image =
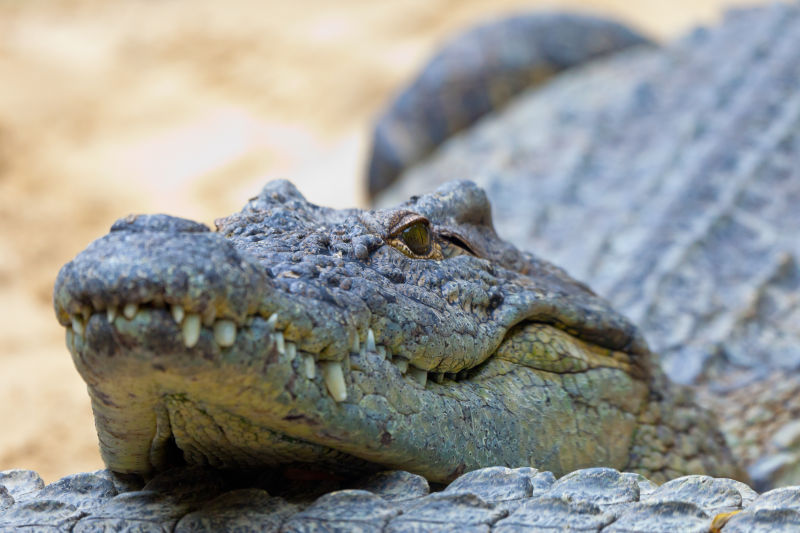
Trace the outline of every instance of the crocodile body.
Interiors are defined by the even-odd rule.
[[[800,483],[800,378],[795,371],[800,365],[800,209],[800,92],[800,5],[792,3],[730,13],[719,28],[697,31],[664,50],[633,50],[565,74],[543,89],[521,97],[509,107],[448,144],[431,161],[407,173],[384,198],[423,191],[453,176],[468,176],[488,191],[499,234],[553,261],[588,284],[641,327],[671,379],[700,386],[702,401],[717,412],[737,456],[745,458],[754,481],[761,487]]]
[[[701,475],[742,477],[708,413],[697,407],[687,389],[670,384],[636,328],[591,291],[558,268],[496,238],[484,192],[468,182],[453,183],[391,209],[338,211],[309,205],[288,182],[271,183],[239,213],[218,221],[216,233],[195,222],[158,215],[126,218],[60,271],[54,303],[77,367],[89,386],[106,471],[70,476],[44,488],[35,473],[19,471],[0,472],[0,530],[95,530],[388,531],[530,531],[577,528],[589,531],[793,531],[800,525],[800,495],[795,487],[757,494],[741,482]],[[433,495],[425,479],[450,485]],[[386,468],[410,471],[373,473]]]

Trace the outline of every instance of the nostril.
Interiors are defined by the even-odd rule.
[[[132,215],[117,220],[112,226],[110,232],[130,232],[134,233],[149,232],[180,233],[199,233],[210,232],[209,228],[203,224],[190,220],[162,214],[152,214]]]
[[[104,319],[121,317],[130,320],[137,315],[137,305],[160,310],[169,306],[182,306],[185,312],[198,313],[211,325],[217,317],[242,321],[259,307],[262,294],[271,288],[262,265],[245,251],[237,249],[220,235],[197,223],[163,215],[142,215],[117,221],[114,231],[91,244],[59,272],[54,291],[54,305],[58,319],[65,326],[83,325],[82,311],[87,306],[106,315]],[[81,320],[73,320],[77,314]]]

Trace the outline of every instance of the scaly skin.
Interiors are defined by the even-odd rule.
[[[420,161],[454,133],[468,127],[486,114],[500,107],[521,91],[542,83],[561,71],[571,68],[606,54],[650,43],[646,38],[617,22],[592,16],[560,13],[532,13],[518,15],[476,26],[446,43],[424,67],[418,76],[401,91],[376,121],[367,171],[368,194],[373,197],[396,180],[404,169]]]
[[[492,465],[534,466],[561,474],[583,467],[601,465],[641,472],[658,481],[688,473],[742,477],[714,426],[683,392],[668,385],[637,329],[589,290],[557,268],[500,240],[492,227],[489,204],[482,190],[468,182],[452,183],[398,207],[379,211],[335,210],[309,205],[289,182],[273,182],[237,214],[218,221],[215,234],[190,221],[162,216],[129,217],[116,223],[110,234],[95,242],[60,271],[55,290],[55,308],[77,367],[89,386],[104,461],[113,471],[147,474],[173,464],[173,442],[187,463],[229,467],[268,466],[300,462],[344,470],[370,470],[379,466],[409,470],[434,481],[449,481],[466,471]],[[408,226],[430,237],[429,249],[409,241]],[[204,323],[194,344],[191,321]],[[170,313],[180,307],[178,325]]]
[[[800,3],[790,2],[733,12],[716,28],[696,32],[660,50],[632,50],[563,75],[541,90],[523,95],[508,108],[452,141],[430,161],[405,174],[385,203],[425,192],[455,176],[468,176],[489,192],[499,233],[522,248],[535,251],[587,283],[639,326],[671,379],[703,387],[705,404],[716,412],[737,458],[744,458],[757,489],[800,483],[800,395],[790,393],[800,385],[800,273],[800,92],[796,91],[800,73]]]
[[[69,476],[46,487],[36,473],[21,470],[0,472],[0,531],[15,531],[27,527],[37,531],[69,531],[76,533],[103,531],[172,531],[179,533],[206,531],[269,532],[304,532],[357,531],[387,533],[420,531],[446,533],[467,531],[501,533],[541,531],[591,531],[609,533],[698,532],[749,533],[764,531],[771,533],[794,533],[800,525],[800,487],[778,489],[759,495],[743,483],[728,479],[688,476],[657,486],[639,475],[602,468],[578,470],[556,480],[552,473],[529,468],[490,467],[464,474],[440,492],[432,492],[425,478],[406,472],[384,472],[344,484],[315,480],[311,494],[287,494],[281,480],[262,476],[254,478],[195,467],[165,471],[144,484],[103,471]],[[3,491],[14,503],[4,511]]]

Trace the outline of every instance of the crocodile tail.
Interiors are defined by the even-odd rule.
[[[645,37],[616,22],[586,15],[538,13],[514,16],[478,26],[465,32],[446,44],[424,67],[416,79],[399,93],[377,121],[374,130],[368,166],[368,193],[373,197],[393,182],[405,168],[420,160],[455,132],[465,128],[487,113],[503,105],[515,95],[530,87],[541,83],[559,71],[581,64],[601,55],[649,42]]]

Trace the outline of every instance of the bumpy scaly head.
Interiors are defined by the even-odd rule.
[[[335,210],[309,204],[289,182],[272,182],[238,214],[217,221],[216,233],[195,222],[160,215],[127,217],[60,271],[55,290],[55,308],[77,367],[89,386],[104,461],[115,471],[147,473],[178,460],[218,466],[263,466],[308,462],[343,469],[364,469],[379,465],[416,471],[434,480],[447,480],[466,470],[489,465],[533,465],[559,472],[596,464],[626,467],[637,421],[647,403],[652,372],[650,354],[634,328],[585,287],[554,266],[520,252],[494,235],[487,197],[473,183],[455,182],[396,208],[381,211]]]

